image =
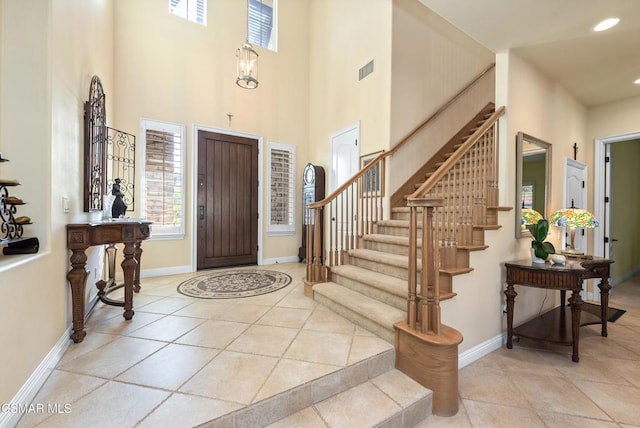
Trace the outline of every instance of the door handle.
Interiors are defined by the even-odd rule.
[[[204,205],[200,205],[199,208],[199,220],[204,220],[205,216],[205,209]]]

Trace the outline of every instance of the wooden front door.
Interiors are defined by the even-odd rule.
[[[257,264],[258,222],[258,140],[204,131],[198,131],[198,197],[197,216],[198,220],[197,237],[197,268],[202,269],[226,266]]]

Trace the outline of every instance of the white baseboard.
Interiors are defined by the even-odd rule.
[[[263,259],[262,265],[270,265],[282,263],[286,263],[299,262],[299,258],[296,256],[287,256],[289,257],[271,258],[267,259]]]
[[[141,278],[148,277],[153,277],[179,274],[190,273],[194,272],[191,265],[185,265],[183,266],[179,266],[167,267],[151,269],[141,269],[140,274]]]
[[[466,351],[459,355],[458,360],[458,369],[462,368],[500,348],[506,343],[506,332],[498,335]]]
[[[70,324],[61,337],[41,362],[29,378],[9,403],[3,405],[12,410],[14,409],[18,410],[27,408],[49,377],[72,342],[71,333],[74,325]],[[14,412],[6,412],[3,410],[0,414],[0,428],[11,427],[15,426],[24,413],[18,411]],[[98,296],[94,295],[86,306],[85,315],[85,319],[94,308],[99,300]]]
[[[24,411],[19,411],[26,409],[33,401],[38,392],[43,386],[71,343],[70,335],[73,327],[69,326],[54,346],[52,350],[47,354],[26,382],[10,402],[4,405],[9,411],[3,411],[0,414],[0,428],[9,427],[14,427],[18,422],[20,418],[24,415]]]

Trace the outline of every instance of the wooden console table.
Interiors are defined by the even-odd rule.
[[[507,348],[512,350],[512,339],[513,335],[552,342],[573,345],[572,361],[579,362],[579,330],[581,325],[599,323],[602,327],[601,332],[602,336],[607,337],[607,316],[609,292],[611,288],[609,282],[610,266],[614,261],[598,258],[586,260],[567,260],[566,265],[553,265],[549,263],[539,264],[532,263],[530,259],[505,263],[507,280],[507,286],[505,292],[507,307]],[[514,284],[561,291],[561,302],[560,306],[514,329],[513,324],[514,301],[517,294],[514,288]],[[582,312],[586,317],[590,316],[594,318],[581,324],[581,307],[583,302],[580,293],[583,281],[590,278],[600,278],[601,310],[600,318]],[[566,291],[571,291],[573,295],[569,298],[571,317],[566,316],[569,310],[565,304]]]
[[[68,272],[67,277],[71,287],[72,297],[73,332],[71,336],[75,343],[82,342],[86,334],[84,330],[85,294],[86,281],[88,274],[85,267],[87,259],[85,252],[88,247],[100,245],[123,243],[124,247],[123,254],[124,258],[121,264],[124,275],[124,302],[118,305],[124,306],[124,318],[128,320],[133,317],[133,291],[139,291],[140,260],[142,251],[141,242],[149,237],[152,222],[148,221],[130,219],[99,222],[70,224],[67,225],[67,248],[72,251],[70,259],[72,269]]]

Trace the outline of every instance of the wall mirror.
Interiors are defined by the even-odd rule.
[[[551,144],[531,136],[522,132],[518,132],[516,138],[516,211],[516,238],[527,237],[526,222],[523,218],[523,213],[529,213],[534,210],[546,219],[547,214],[548,198],[551,181]]]

